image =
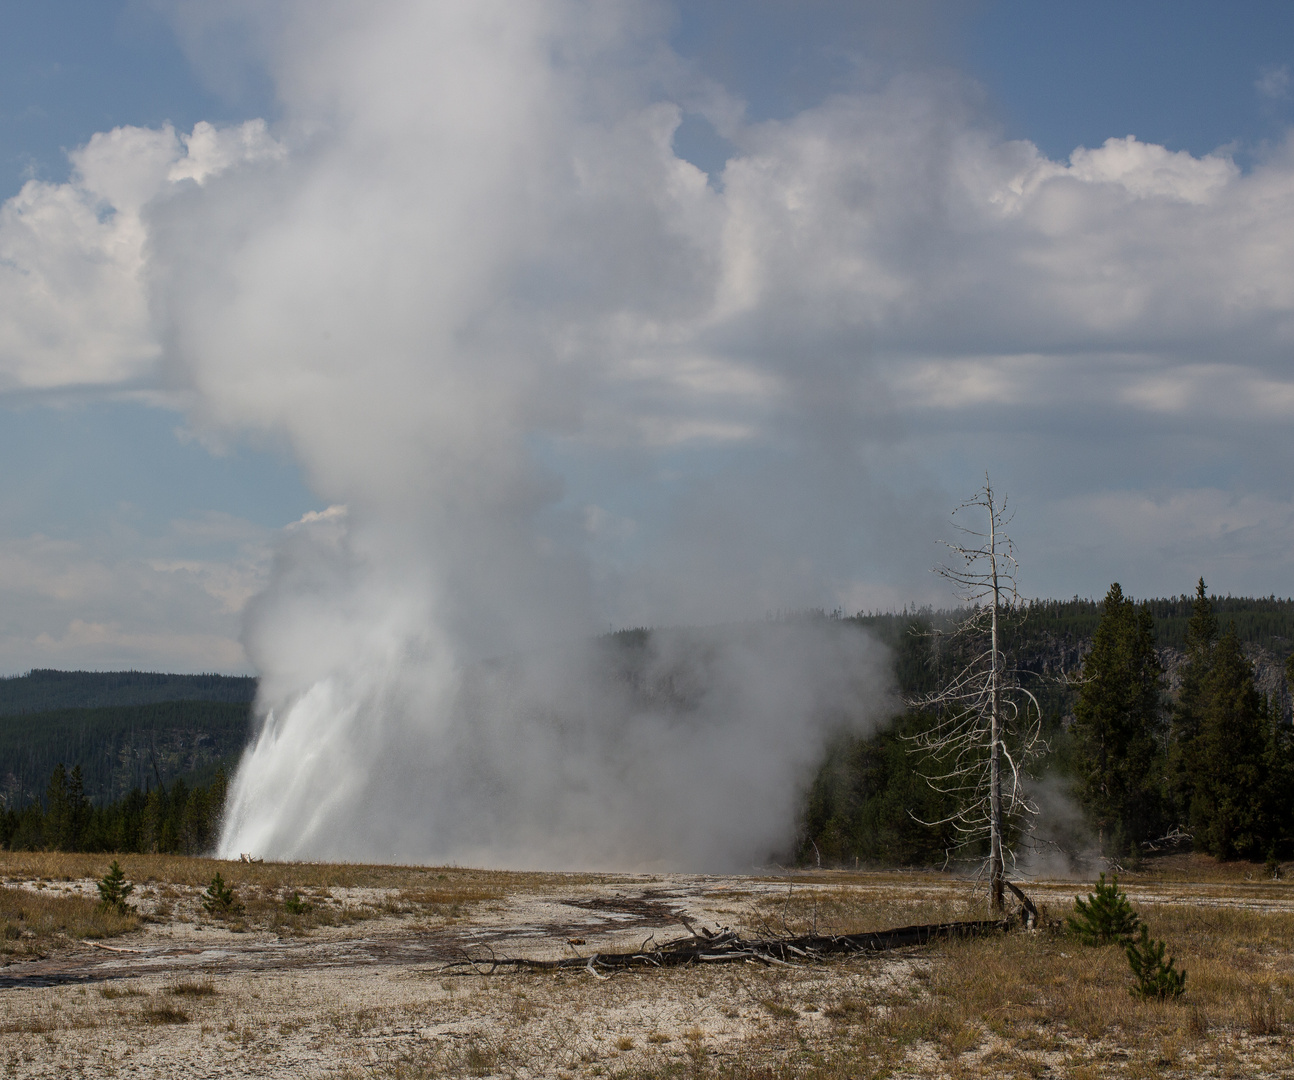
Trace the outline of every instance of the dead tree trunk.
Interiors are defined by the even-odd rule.
[[[1005,905],[1008,817],[1027,817],[1037,811],[1024,792],[1022,768],[1045,747],[1040,736],[1040,710],[1034,696],[1021,685],[1017,673],[1007,668],[1002,638],[1004,614],[1020,602],[1015,583],[1016,560],[1006,527],[1005,498],[1000,503],[987,477],[983,488],[957,510],[986,513],[988,529],[957,525],[967,542],[948,545],[954,556],[951,565],[936,567],[938,573],[956,585],[961,599],[975,606],[952,634],[955,640],[970,646],[970,660],[942,689],[909,701],[911,707],[936,713],[932,725],[911,738],[914,750],[922,750],[945,771],[925,775],[932,788],[957,797],[958,807],[949,817],[929,825],[953,824],[965,846],[988,843],[987,867],[992,911],[1001,914]]]
[[[1001,707],[1002,693],[1002,657],[999,640],[1000,628],[1001,589],[998,570],[997,537],[998,514],[994,507],[992,490],[986,478],[985,491],[989,514],[989,554],[992,596],[991,636],[990,767],[990,847],[989,874],[992,911],[1000,913],[1004,908],[1004,890],[1003,823],[1001,777],[1002,725]]]

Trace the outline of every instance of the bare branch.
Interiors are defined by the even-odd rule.
[[[958,800],[958,809],[931,825],[952,827],[963,846],[989,841],[988,872],[994,909],[1001,910],[1004,902],[1005,858],[1015,861],[1015,852],[1006,848],[1006,819],[1025,824],[1038,812],[1024,789],[1026,765],[1047,749],[1041,737],[1041,710],[1035,696],[1020,683],[1020,673],[1009,666],[1001,647],[1001,619],[1022,606],[1015,578],[1019,564],[1006,528],[1012,520],[1005,497],[999,498],[987,476],[982,488],[954,510],[954,526],[965,542],[945,542],[951,559],[934,570],[954,587],[960,599],[971,606],[966,618],[946,637],[956,645],[972,644],[972,655],[939,690],[909,699],[909,708],[933,714],[932,722],[922,731],[906,737],[910,752],[921,752],[934,767],[924,777],[931,788]],[[1010,775],[1004,791],[1002,760]]]

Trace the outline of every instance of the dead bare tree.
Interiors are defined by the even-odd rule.
[[[948,636],[967,658],[956,674],[943,688],[908,701],[911,707],[935,713],[934,724],[909,738],[914,751],[923,751],[940,769],[924,776],[932,788],[956,798],[957,810],[931,825],[953,825],[963,847],[989,840],[987,864],[992,910],[999,913],[1004,908],[1006,861],[1015,855],[1006,845],[1006,822],[1030,818],[1038,811],[1024,790],[1025,766],[1045,749],[1040,730],[1041,712],[1036,697],[1020,684],[1018,672],[1009,668],[1002,647],[1002,619],[1005,612],[1019,606],[1014,548],[1004,528],[1010,523],[1004,496],[999,500],[987,475],[982,489],[954,510],[953,515],[977,513],[979,528],[955,523],[963,541],[946,544],[954,557],[935,571],[955,586],[961,600],[972,605],[971,612]],[[1004,761],[1009,782],[1003,785]]]

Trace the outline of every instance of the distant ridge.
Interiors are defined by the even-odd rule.
[[[209,783],[220,765],[231,774],[249,738],[252,720],[248,702],[182,700],[133,705],[65,709],[0,717],[0,807],[20,807],[43,795],[55,765],[63,763],[69,771],[78,765],[82,771],[85,794],[97,804],[123,798],[133,787],[168,786],[181,777],[190,786]]]
[[[199,701],[247,704],[254,699],[257,681],[254,677],[210,674],[186,675],[134,671],[104,672],[65,671],[48,669],[34,669],[24,676],[0,677],[0,717],[24,715],[57,710],[148,705],[171,701]]]

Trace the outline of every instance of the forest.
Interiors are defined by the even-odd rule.
[[[67,672],[39,669],[18,677],[0,679],[0,846],[14,850],[157,851],[199,854],[214,846],[224,802],[226,782],[249,738],[256,680],[248,677],[127,672]]]
[[[1035,822],[1019,817],[1008,823],[1014,849],[1077,861],[1095,854],[1128,866],[1153,852],[1186,847],[1223,859],[1239,858],[1275,862],[1294,853],[1294,729],[1291,728],[1291,684],[1294,684],[1294,600],[1209,597],[1201,580],[1194,595],[1136,602],[1116,582],[1103,600],[1044,601],[1005,609],[1002,647],[1010,668],[1038,702],[1044,751],[1034,764],[1029,781],[1046,794],[1054,816],[1063,819],[1062,829],[1043,812]],[[797,861],[825,864],[944,865],[956,861],[977,862],[984,853],[974,845],[968,848],[948,820],[956,812],[955,797],[939,789],[947,763],[932,759],[919,737],[937,721],[921,708],[910,708],[871,738],[841,737],[830,751],[806,795]],[[961,613],[924,610],[854,617],[888,642],[903,697],[912,702],[950,680],[964,659],[950,644]],[[1054,812],[1058,801],[1077,808],[1082,816],[1077,829],[1068,814]]]
[[[1038,703],[1043,752],[1031,766],[1029,782],[1079,813],[1039,815],[1035,823],[1020,815],[1009,823],[1013,848],[1077,859],[1097,854],[1126,866],[1158,851],[1187,847],[1224,858],[1275,862],[1294,854],[1294,749],[1290,687],[1294,680],[1294,600],[1210,597],[1201,580],[1194,595],[1135,602],[1115,583],[1103,600],[1036,601],[1003,611],[1001,647],[1016,678]],[[7,849],[202,853],[215,843],[229,775],[249,735],[253,680],[116,673],[35,672],[21,680],[0,680],[0,845]],[[927,707],[912,705],[870,737],[840,735],[829,748],[803,799],[797,850],[773,855],[806,864],[911,866],[974,863],[984,852],[963,842],[950,822],[957,798],[939,781],[948,764],[932,755],[920,736],[939,720]],[[902,699],[915,702],[952,678],[971,643],[955,633],[967,611],[919,609],[896,613],[822,614],[867,628],[889,645]],[[177,691],[188,700],[133,702],[130,696]],[[633,630],[609,637],[640,648],[651,631]],[[20,712],[15,706],[55,705],[53,710]]]

